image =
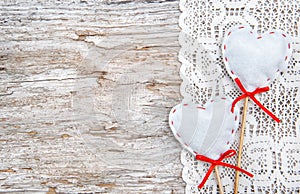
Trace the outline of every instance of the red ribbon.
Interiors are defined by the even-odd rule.
[[[252,99],[265,113],[272,117],[275,121],[279,123],[280,121],[277,117],[259,102],[255,97],[256,94],[269,91],[269,87],[258,88],[256,89],[252,92],[248,92],[244,87],[241,82],[237,77],[235,80],[235,81],[238,86],[243,93],[243,94],[235,99],[232,104],[231,111],[232,113],[234,110],[234,106],[235,108],[236,103],[244,98],[248,97]]]
[[[236,153],[236,151],[234,150],[229,150],[227,151],[221,155],[219,159],[215,160],[213,160],[205,156],[201,155],[196,155],[196,159],[199,160],[206,162],[211,163],[211,165],[205,176],[202,181],[199,185],[198,187],[199,189],[203,187],[205,183],[208,179],[208,178],[212,172],[214,168],[214,167],[218,165],[227,167],[232,168],[246,174],[247,175],[251,177],[253,177],[253,174],[250,173],[243,169],[233,165],[226,163],[222,162],[223,159],[231,157],[235,155]]]

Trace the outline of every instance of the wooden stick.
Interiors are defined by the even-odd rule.
[[[241,167],[241,161],[243,145],[244,135],[246,120],[247,111],[248,103],[249,98],[247,97],[246,96],[244,103],[243,114],[241,127],[240,138],[239,148],[238,152],[237,165],[239,167]],[[238,193],[239,179],[239,175],[240,171],[236,171],[235,181],[234,190],[234,194],[236,194]]]
[[[216,165],[214,168],[217,180],[219,186],[219,190],[220,194],[224,194],[223,188],[219,173],[218,168]]]

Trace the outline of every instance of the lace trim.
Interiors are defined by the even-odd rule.
[[[180,6],[182,13],[179,20],[181,30],[179,40],[181,47],[179,58],[182,64],[180,72],[182,80],[181,93],[185,100],[190,99],[195,102],[203,104],[213,96],[225,94],[235,99],[241,94],[238,88],[228,74],[222,60],[221,47],[223,35],[230,27],[240,24],[248,24],[260,33],[273,29],[280,29],[286,31],[292,38],[294,51],[287,70],[279,76],[270,86],[270,91],[257,95],[257,99],[282,120],[280,124],[276,123],[257,106],[253,102],[249,103],[244,143],[242,167],[255,175],[254,179],[241,175],[239,189],[240,193],[272,193],[281,192],[286,193],[299,192],[300,186],[300,144],[299,117],[300,55],[300,39],[299,35],[300,17],[299,13],[300,7],[300,1],[270,1],[226,0],[221,2],[201,0],[180,0]],[[216,179],[212,175],[200,191],[196,188],[209,168],[209,164],[197,160],[184,149],[181,154],[181,161],[184,166],[182,176],[186,184],[186,193],[217,193],[218,189]],[[233,192],[235,170],[220,167],[220,173],[225,193]],[[239,131],[231,148],[237,150],[238,145]],[[232,164],[236,164],[236,157],[223,160]]]

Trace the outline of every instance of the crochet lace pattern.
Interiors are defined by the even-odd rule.
[[[270,91],[256,95],[257,99],[276,115],[282,122],[277,123],[261,110],[257,105],[250,101],[248,108],[241,167],[254,174],[254,178],[250,178],[242,174],[239,183],[239,193],[290,193],[299,192],[300,186],[300,135],[298,119],[299,115],[300,58],[300,39],[299,35],[300,23],[300,1],[282,0],[283,1],[233,0],[216,1],[212,0],[180,0],[181,15],[179,21],[181,29],[179,40],[181,47],[179,54],[179,59],[182,64],[180,71],[182,80],[181,93],[185,100],[190,99],[197,103],[203,104],[213,96],[227,95],[234,99],[242,93],[226,71],[222,58],[221,47],[224,34],[231,26],[247,24],[259,33],[263,33],[272,29],[279,29],[288,33],[292,38],[293,53],[286,72],[282,73],[270,86]],[[217,182],[212,175],[202,189],[198,190],[197,186],[208,170],[210,164],[198,161],[187,151],[182,149],[181,160],[184,166],[182,176],[186,184],[186,193],[210,193],[214,194],[218,192]],[[221,178],[225,193],[233,193],[233,188],[235,176],[235,170],[228,168],[219,167]],[[239,141],[239,129],[231,149],[237,150]],[[223,161],[236,165],[236,156]]]

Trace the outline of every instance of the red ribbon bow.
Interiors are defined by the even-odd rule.
[[[252,99],[262,110],[270,116],[277,122],[279,123],[280,121],[276,116],[260,103],[255,97],[256,94],[269,91],[269,87],[258,88],[256,89],[252,92],[248,92],[244,87],[241,82],[237,77],[235,80],[235,81],[238,86],[243,93],[243,94],[235,99],[232,104],[231,111],[232,113],[234,110],[234,106],[235,108],[236,103],[244,98],[248,97]]]
[[[232,168],[246,174],[247,175],[251,177],[253,177],[253,174],[250,173],[243,169],[233,165],[226,163],[222,162],[223,159],[231,157],[235,155],[236,153],[236,151],[234,150],[229,150],[227,151],[221,155],[219,159],[215,160],[213,160],[205,156],[201,155],[196,155],[196,160],[200,160],[206,162],[211,163],[211,165],[205,176],[202,181],[199,185],[198,187],[199,189],[203,187],[205,183],[208,179],[208,178],[212,172],[215,166],[219,165],[227,167]]]

